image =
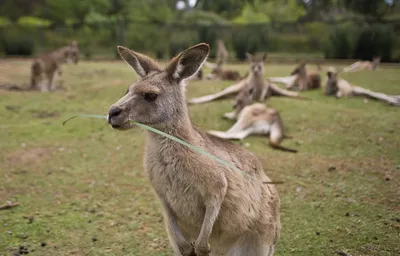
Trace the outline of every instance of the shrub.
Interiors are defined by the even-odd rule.
[[[365,60],[370,60],[375,56],[381,56],[383,61],[392,61],[396,39],[394,29],[389,25],[376,24],[371,26],[369,25],[360,25],[356,26],[348,24],[344,24],[335,27],[330,34],[325,46],[325,58],[353,58]]]
[[[383,25],[375,24],[377,25],[367,26],[363,28],[356,42],[354,51],[353,58],[367,60],[371,60],[375,56],[381,56],[383,61],[388,61],[392,60],[392,55],[393,49],[395,45],[395,31],[391,26],[387,25]]]
[[[264,51],[267,51],[269,42],[268,35],[268,26],[262,26],[258,25],[256,26],[251,26],[238,28],[234,31],[233,40],[233,45],[236,56],[240,61],[246,59],[246,52],[252,53]]]
[[[326,58],[335,58],[344,59],[351,58],[353,54],[354,44],[355,39],[357,36],[357,32],[354,27],[349,24],[344,24],[338,26],[334,28],[330,34],[328,39],[324,50],[324,54]]]
[[[21,34],[15,35],[10,35],[8,34],[2,37],[2,41],[1,43],[3,50],[3,52],[7,55],[29,56],[33,54],[34,50],[34,42],[33,38],[29,36],[22,33]]]

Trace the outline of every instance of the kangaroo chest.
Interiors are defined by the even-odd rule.
[[[150,146],[147,147],[144,162],[144,166],[147,174],[158,196],[168,205],[175,214],[179,222],[186,226],[193,228],[201,226],[205,211],[204,202],[199,190],[195,186],[196,181],[192,171],[188,169],[190,164],[188,161],[187,157],[174,147],[161,149],[155,149]],[[175,143],[169,141],[170,145]]]

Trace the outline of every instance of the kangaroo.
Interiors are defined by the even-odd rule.
[[[280,145],[284,138],[288,138],[284,133],[283,123],[278,112],[275,109],[269,108],[260,103],[255,103],[249,106],[245,106],[239,115],[237,121],[229,130],[225,132],[215,131],[209,131],[208,133],[215,136],[225,139],[238,139],[242,140],[248,136],[254,134],[269,135],[269,143],[272,148],[284,151],[286,152],[297,153],[297,150],[284,147]]]
[[[234,95],[238,95],[240,91],[245,90],[249,90],[250,88],[254,88],[252,92],[254,100],[261,101],[271,96],[283,96],[297,98],[302,98],[298,92],[294,92],[282,89],[275,84],[271,83],[263,78],[264,72],[264,61],[268,58],[265,53],[261,59],[262,60],[255,58],[252,54],[246,53],[247,57],[250,63],[250,70],[246,76],[237,83],[228,87],[221,91],[217,93],[196,98],[190,100],[189,103],[192,104],[198,104],[212,101],[218,99],[229,97]]]
[[[203,64],[209,53],[209,44],[202,43],[187,49],[171,60],[164,69],[147,56],[119,46],[118,51],[121,56],[141,78],[129,87],[128,93],[111,106],[108,113],[108,121],[114,129],[125,130],[135,127],[129,121],[134,120],[168,133],[204,150],[226,161],[233,163],[241,172],[221,165],[207,157],[163,136],[148,131],[144,159],[144,168],[162,206],[167,233],[175,255],[184,256],[195,255],[199,256],[218,255],[237,256],[241,255],[258,256],[273,255],[275,245],[279,237],[281,228],[279,211],[280,205],[278,193],[263,170],[261,164],[254,155],[237,145],[202,132],[191,123],[185,98],[184,86],[185,80],[193,75]]]
[[[240,73],[236,71],[232,70],[224,70],[220,64],[217,64],[217,67],[214,69],[212,71],[209,75],[206,76],[207,79],[212,80],[219,79],[225,81],[225,80],[229,80],[236,81],[240,79]]]
[[[338,77],[339,72],[334,68],[330,67],[327,72],[327,80],[325,88],[325,95],[330,96],[336,96],[336,98],[355,96],[361,96],[368,97],[373,99],[380,100],[390,105],[396,106],[400,106],[400,95],[395,96],[393,95],[387,95],[382,93],[374,92],[364,88],[357,86],[352,85],[347,81]]]
[[[287,88],[287,89],[292,90],[299,90],[301,91],[315,89],[319,89],[321,86],[321,77],[319,73],[319,72],[307,72],[306,66],[306,62],[303,62],[291,72],[291,75],[296,77],[292,83],[291,82]],[[318,64],[318,68],[320,72],[320,69],[319,65]]]
[[[344,72],[354,72],[364,70],[368,70],[372,71],[377,69],[378,68],[380,64],[381,58],[380,56],[376,56],[374,57],[373,57],[372,61],[358,61],[343,69]]]
[[[31,67],[31,83],[30,88],[31,90],[52,91],[56,89],[56,81],[57,75],[61,75],[62,72],[59,66],[64,63],[71,62],[77,64],[79,60],[79,50],[78,45],[76,41],[72,41],[71,45],[67,46],[61,48],[51,52],[43,55],[36,59],[34,61]],[[43,83],[46,77],[47,81],[47,85]]]
[[[205,66],[212,68],[212,72],[208,75],[207,74],[206,79],[212,80],[216,79],[237,81],[237,80],[241,79],[239,72],[232,70],[227,70],[223,68],[223,66],[226,62],[227,58],[229,57],[229,53],[226,48],[223,40],[219,39],[217,41],[217,45],[216,64],[210,63],[206,61]]]
[[[223,64],[225,64],[229,56],[229,53],[226,48],[223,40],[222,39],[218,39],[217,42],[216,62],[216,64],[206,61],[204,65],[207,67],[214,69],[215,69],[218,67],[222,67]]]
[[[232,106],[234,110],[232,112],[226,113],[222,116],[228,119],[235,120],[237,119],[240,113],[244,108],[245,107],[252,104],[253,102],[253,88],[249,88],[247,91],[244,87],[239,93],[236,98],[234,105]]]

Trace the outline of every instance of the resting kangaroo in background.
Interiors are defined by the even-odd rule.
[[[284,138],[288,138],[285,136],[283,123],[278,112],[274,109],[268,108],[260,103],[256,103],[247,106],[246,105],[240,113],[237,121],[229,130],[225,132],[217,131],[209,131],[208,133],[221,138],[228,139],[239,139],[241,140],[252,134],[269,135],[269,142],[270,146],[276,149],[288,152],[297,153],[297,150],[292,149],[284,147],[280,145]]]
[[[240,147],[202,132],[191,124],[184,94],[184,82],[200,68],[209,54],[209,45],[202,43],[187,49],[176,57],[163,69],[149,57],[120,46],[118,50],[121,56],[136,72],[141,78],[131,85],[127,93],[109,108],[108,122],[116,129],[125,130],[134,127],[129,121],[134,120],[158,129],[183,140],[235,165],[242,172],[223,166],[215,161],[163,136],[148,131],[144,160],[144,167],[148,177],[162,205],[167,233],[175,255],[189,256],[193,255],[202,256],[214,255],[239,256],[262,256],[273,255],[275,245],[279,237],[280,231],[279,197],[275,188],[270,182],[256,156]]]
[[[296,79],[287,87],[287,89],[292,90],[298,90],[302,91],[306,90],[317,89],[321,87],[321,77],[319,73],[320,72],[307,72],[306,66],[306,62],[303,62],[291,72],[291,75],[297,75]],[[320,70],[320,68],[318,65],[318,69]]]
[[[222,39],[218,39],[217,42],[216,62],[216,64],[211,63],[206,60],[204,64],[206,67],[214,69],[218,67],[220,67],[221,68],[223,64],[225,64],[229,56],[229,53],[225,46],[224,42]]]
[[[400,95],[395,96],[393,95],[387,95],[383,93],[374,92],[364,88],[357,86],[352,85],[347,81],[338,77],[339,72],[337,72],[335,68],[331,67],[328,70],[327,75],[328,79],[326,83],[325,90],[325,94],[329,96],[335,96],[338,98],[342,97],[357,96],[362,96],[367,97],[385,102],[390,105],[396,106],[400,106]]]
[[[79,59],[79,50],[78,45],[76,41],[72,41],[71,45],[67,46],[61,48],[51,52],[43,55],[36,59],[34,61],[31,67],[31,82],[30,89],[35,90],[48,91],[52,91],[56,89],[56,79],[57,75],[61,75],[60,65],[64,63],[71,62],[78,63]],[[46,78],[47,80],[47,84],[44,84]]]
[[[379,56],[373,58],[372,62],[370,61],[358,61],[349,66],[344,68],[343,71],[346,72],[353,72],[363,70],[375,70],[379,67],[381,59],[381,57]]]
[[[300,96],[298,92],[293,92],[283,89],[276,85],[263,78],[264,72],[264,62],[267,57],[266,53],[261,59],[257,59],[249,53],[246,53],[247,57],[250,63],[250,69],[247,75],[237,83],[228,87],[221,91],[217,93],[196,98],[190,100],[189,103],[192,104],[198,104],[207,102],[226,97],[237,95],[240,91],[244,90],[248,90],[251,88],[255,88],[252,92],[255,100],[261,101],[271,96],[282,96],[305,99]]]

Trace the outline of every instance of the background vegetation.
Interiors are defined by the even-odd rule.
[[[86,57],[114,57],[116,44],[123,44],[159,58],[167,58],[175,54],[188,45],[203,41],[214,44],[217,38],[225,39],[233,57],[243,60],[245,51],[257,52],[261,51],[295,53],[321,53],[328,58],[353,58],[370,59],[374,55],[382,55],[385,61],[400,61],[400,35],[400,1],[396,0],[375,1],[343,0],[223,0],[216,1],[208,0],[91,0],[80,1],[60,0],[2,0],[0,4],[0,48],[5,55],[33,55],[56,48],[73,39],[77,39]]]

